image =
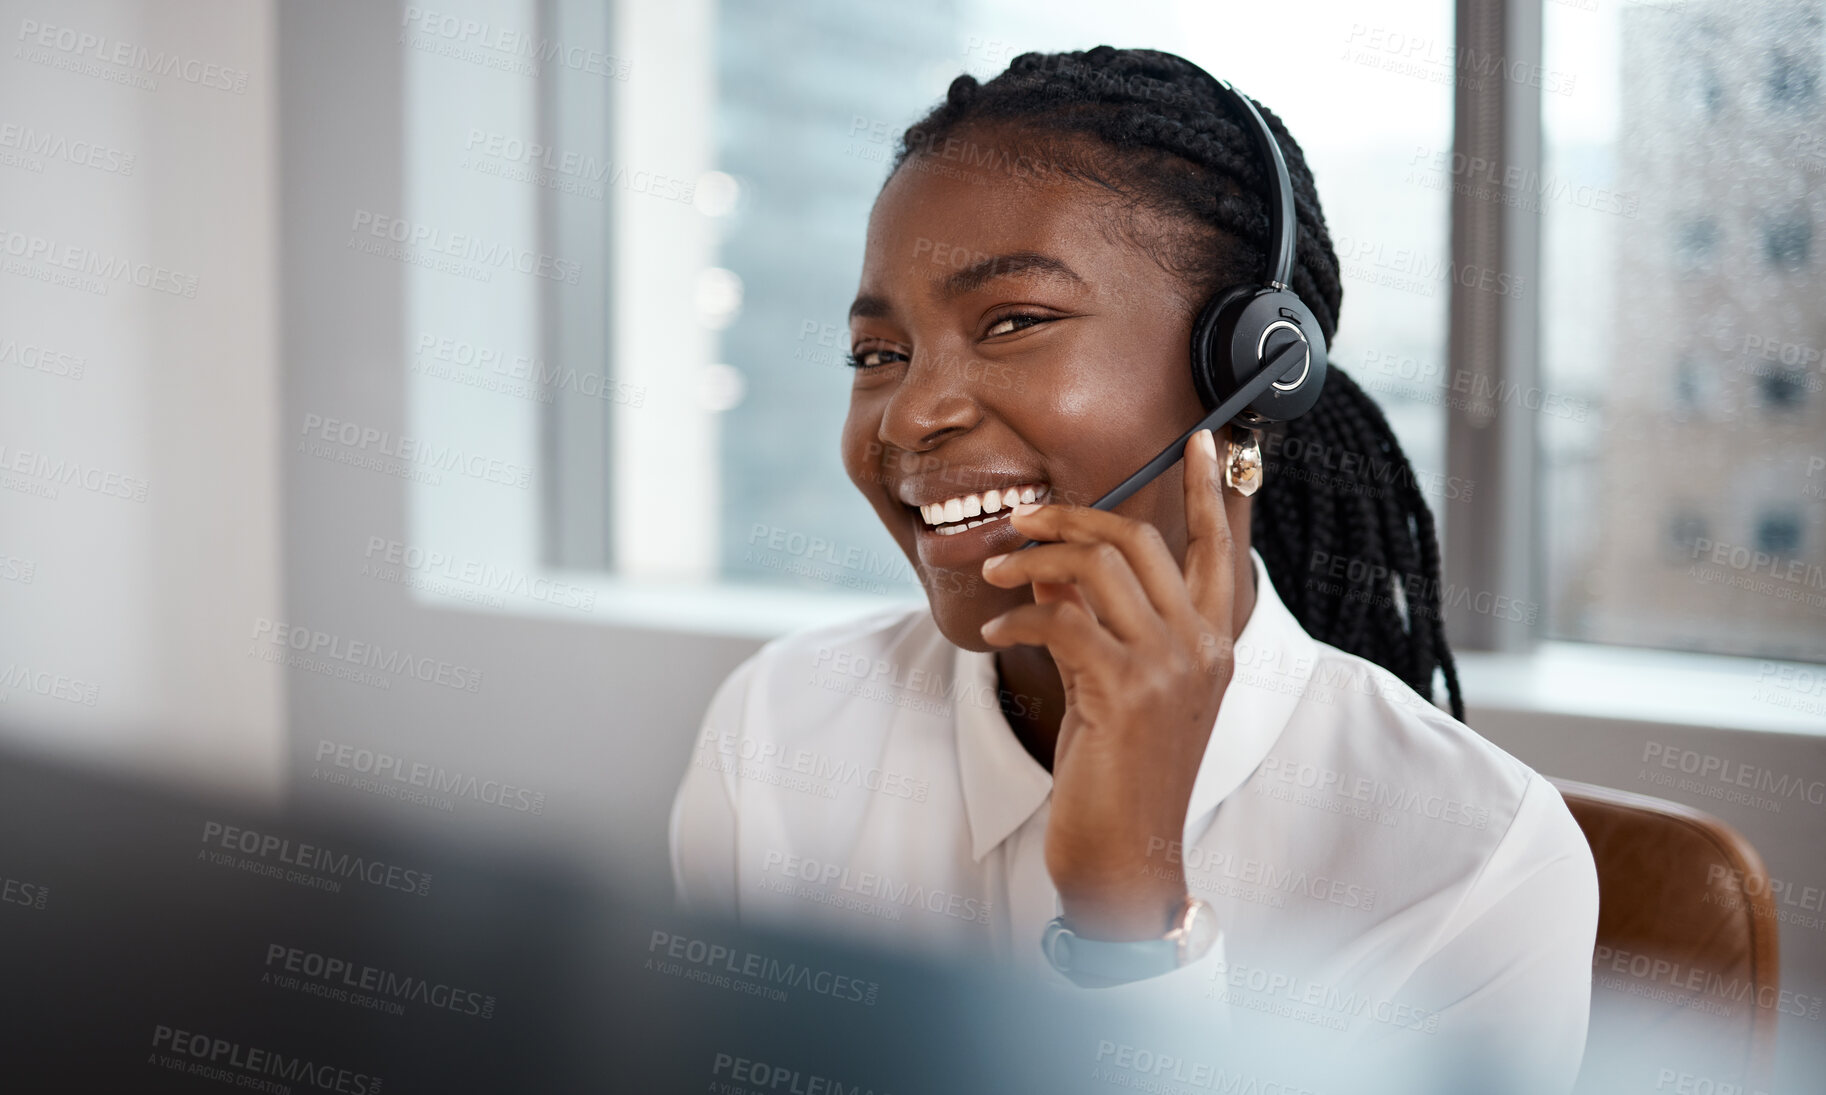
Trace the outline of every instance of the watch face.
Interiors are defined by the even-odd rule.
[[[1200,899],[1192,903],[1186,927],[1186,953],[1188,961],[1198,958],[1207,952],[1219,934],[1219,926],[1215,912],[1210,905]]]

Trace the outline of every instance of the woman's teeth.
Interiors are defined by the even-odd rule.
[[[937,526],[936,531],[942,535],[952,535],[991,521],[1005,518],[1007,514],[971,520],[981,514],[995,514],[1018,503],[1031,502],[1043,497],[1048,485],[1044,483],[1031,483],[987,490],[981,493],[961,496],[919,507],[928,526]]]

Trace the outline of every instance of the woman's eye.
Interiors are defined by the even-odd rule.
[[[846,362],[850,367],[858,369],[869,369],[888,363],[884,358],[898,358],[904,360],[904,355],[894,351],[879,349],[870,349],[851,353],[846,357]]]
[[[993,337],[1018,331],[1047,321],[1050,317],[1021,313],[1017,313],[1000,317],[987,331],[984,337]]]
[[[878,348],[851,351],[845,359],[850,368],[866,370],[889,364],[908,361],[907,355],[898,351]],[[985,333],[985,337],[994,337],[1014,333],[1048,321],[1055,317],[1025,313],[1016,313],[999,317]]]

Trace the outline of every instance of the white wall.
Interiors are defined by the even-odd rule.
[[[0,252],[0,468],[0,673],[0,736],[9,744],[270,800],[284,783],[283,680],[277,668],[247,655],[252,621],[277,612],[281,583],[277,415],[273,10],[270,3],[148,5],[121,0],[58,3],[4,0],[0,7]],[[180,56],[180,68],[135,85],[118,81],[132,69],[105,61],[123,47]],[[132,263],[128,275],[75,286],[39,280],[82,258],[82,248],[101,264]],[[159,268],[196,279],[190,297],[134,284],[132,271]],[[57,355],[53,369],[33,368],[46,348]],[[38,456],[66,468],[33,474]],[[57,484],[70,463],[81,477]]]

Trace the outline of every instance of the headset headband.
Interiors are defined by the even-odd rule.
[[[1272,178],[1268,197],[1271,217],[1269,279],[1275,289],[1289,288],[1293,264],[1296,227],[1291,179],[1280,147],[1267,123],[1250,99],[1235,89],[1228,81],[1215,78],[1188,60],[1187,64],[1213,81],[1222,96],[1234,103],[1249,119],[1248,125],[1261,156],[1271,165]]]

